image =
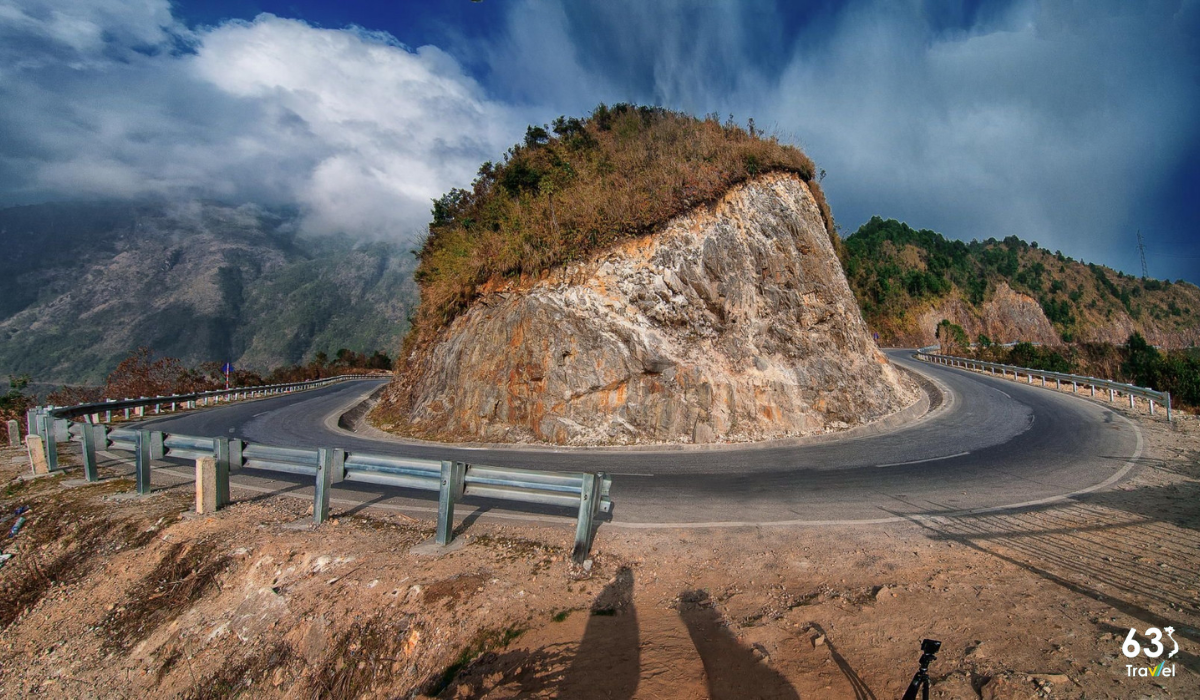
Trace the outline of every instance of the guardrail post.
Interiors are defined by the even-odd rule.
[[[213,477],[213,490],[215,501],[215,508],[222,508],[230,503],[230,494],[229,477],[231,466],[232,441],[228,438],[222,437],[215,440],[214,470]],[[199,461],[197,465],[199,470]]]
[[[20,445],[20,430],[18,421],[11,419],[7,421],[7,428],[9,445],[14,447]]]
[[[327,448],[318,448],[318,464],[315,482],[314,501],[314,524],[319,525],[327,520],[329,515],[332,468],[332,451]]]
[[[332,460],[331,483],[340,483],[344,481],[345,477],[345,469],[346,451],[335,447],[332,451]]]
[[[45,450],[42,438],[34,432],[26,436],[25,441],[33,475],[48,474],[50,470],[45,459]]]
[[[54,419],[47,413],[41,413],[38,418],[38,432],[44,443],[44,448],[48,470],[52,472],[58,469],[56,430],[54,423]]]
[[[1155,403],[1153,399],[1148,399],[1149,403],[1149,411],[1151,416],[1155,415]]]
[[[243,451],[245,444],[242,440],[234,438],[228,439],[229,449],[229,473],[235,473],[239,472],[244,464]]]
[[[151,442],[150,431],[140,430],[136,432],[135,445],[135,466],[137,491],[138,495],[147,495],[151,493]]]
[[[462,497],[465,474],[465,466],[462,462],[450,461],[441,461],[441,480],[439,492],[439,504],[436,537],[436,543],[441,546],[448,546],[453,539],[454,511],[455,501]]]
[[[82,434],[82,455],[85,478],[88,482],[94,482],[98,481],[98,474],[96,456],[96,438],[95,431],[98,426],[94,426],[89,424],[84,424]]]
[[[1129,398],[1130,408],[1134,409],[1136,408],[1135,403],[1135,399],[1134,394],[1130,393],[1128,394]]]
[[[212,513],[222,507],[218,474],[219,470],[217,458],[211,457],[199,457],[195,462],[196,512],[200,514]]]
[[[1116,390],[1111,387],[1109,389],[1109,399],[1110,403],[1116,402],[1115,401],[1115,391]]]
[[[578,564],[583,562],[586,558],[589,550],[594,532],[594,521],[600,507],[600,476],[590,473],[583,473],[583,477],[575,540],[572,555],[573,561]]]
[[[165,457],[164,434],[160,431],[150,431],[150,456],[151,460],[160,460]]]

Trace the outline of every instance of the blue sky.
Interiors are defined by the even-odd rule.
[[[634,101],[755,122],[804,148],[826,172],[825,189],[845,234],[876,213],[964,239],[1017,235],[1077,257],[1137,273],[1136,229],[1146,235],[1151,276],[1200,280],[1200,2],[826,2],[681,2],[509,0],[367,3],[122,0],[0,0],[0,205],[90,197],[203,197],[300,206],[306,230],[418,240],[433,196],[469,182],[480,161],[497,158],[530,124],[589,111],[599,102]]]

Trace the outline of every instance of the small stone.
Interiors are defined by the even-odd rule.
[[[593,561],[590,559],[586,559],[583,563],[583,570],[590,573],[592,569],[593,565]]]
[[[826,643],[826,637],[823,635],[819,635],[813,639],[812,643],[814,647],[824,646]]]

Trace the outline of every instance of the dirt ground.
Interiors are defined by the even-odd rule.
[[[1130,478],[1109,491],[1024,511],[860,527],[633,530],[602,526],[587,570],[568,563],[571,527],[502,524],[472,519],[459,530],[467,546],[441,557],[418,555],[411,548],[431,537],[434,523],[389,512],[343,513],[317,530],[289,526],[307,516],[302,500],[234,491],[235,504],[212,517],[188,516],[194,497],[186,485],[131,499],[132,483],[112,464],[101,484],[82,484],[80,470],[27,481],[28,461],[19,449],[0,449],[0,515],[28,505],[22,530],[2,544],[14,556],[0,571],[0,693],[7,697],[268,697],[893,698],[901,696],[916,668],[921,637],[944,642],[930,670],[934,698],[1083,698],[1200,697],[1200,425],[1193,416],[1168,425],[1161,416],[1136,415],[1146,448]],[[1146,657],[1128,660],[1119,651],[1129,629],[1171,626],[1179,648],[1172,677],[1128,677],[1126,665],[1148,666]]]

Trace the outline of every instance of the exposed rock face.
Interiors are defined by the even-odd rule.
[[[753,440],[812,433],[870,421],[902,409],[917,399],[916,385],[887,362],[868,334],[808,187],[796,176],[774,175],[735,188],[716,205],[674,220],[660,233],[631,241],[587,261],[551,271],[540,279],[492,288],[444,331],[433,349],[417,359],[410,386],[394,386],[392,392],[412,392],[397,403],[410,406],[411,433],[429,437],[491,441],[542,441],[576,445]]]
[[[977,312],[963,300],[958,298],[947,299],[920,315],[918,323],[919,334],[908,341],[915,346],[925,346],[937,343],[936,334],[938,325],[943,318],[963,327],[972,343],[980,333],[986,335],[994,342],[1001,343],[1024,341],[1046,344],[1057,344],[1062,341],[1045,314],[1038,301],[1029,296],[1015,291],[1007,283],[1000,281],[992,297]]]

